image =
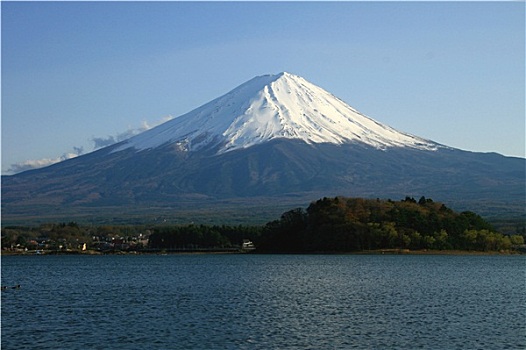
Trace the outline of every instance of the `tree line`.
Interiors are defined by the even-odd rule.
[[[10,226],[2,228],[2,249],[18,251],[23,250],[79,250],[85,248],[89,250],[130,250],[137,251],[160,250],[182,250],[220,248],[240,248],[244,240],[255,240],[262,232],[262,226],[249,226],[239,225],[235,226],[223,225],[159,225],[155,226],[137,225],[119,225],[83,226],[73,222],[68,223],[46,223],[36,227]]]
[[[279,219],[269,222],[265,226],[231,225],[121,225],[81,226],[74,222],[54,224],[44,224],[37,227],[25,227],[15,226],[2,228],[2,249],[78,249],[82,247],[94,249],[151,250],[176,250],[210,248],[239,248],[244,240],[252,240],[258,252],[347,252],[383,249],[423,249],[491,251],[508,250],[524,244],[524,237],[520,235],[504,235],[495,231],[491,225],[477,214],[469,211],[457,213],[440,203],[422,196],[418,201],[411,197],[398,201],[374,199],[336,197],[318,199],[305,209],[299,208],[284,212]]]
[[[154,228],[149,240],[149,248],[154,249],[182,250],[187,249],[212,248],[233,248],[240,247],[243,240],[257,240],[261,233],[263,227],[257,226],[249,226],[239,225],[235,226],[223,225],[183,225],[165,226]]]
[[[265,226],[257,245],[258,251],[271,252],[346,252],[394,248],[403,249],[467,250],[486,251],[508,250],[515,246],[524,244],[524,237],[520,235],[507,236],[496,232],[488,222],[478,215],[469,211],[457,213],[441,203],[422,197],[417,201],[410,196],[400,201],[356,198],[334,197],[336,198],[324,198],[312,203],[306,210],[299,208],[284,213],[279,220],[273,221]]]

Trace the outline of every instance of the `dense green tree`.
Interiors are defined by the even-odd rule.
[[[149,248],[154,249],[187,249],[210,248],[220,248],[239,247],[244,239],[257,240],[261,230],[257,228],[241,226],[234,227],[222,225],[224,226],[192,225],[166,226],[155,227],[149,239]]]
[[[524,237],[520,235],[513,235],[511,236],[510,237],[510,244],[513,245],[523,245],[525,241],[524,242]]]
[[[284,213],[279,220],[273,221],[266,224],[263,230],[262,239],[257,242],[261,250],[271,250],[283,252],[296,252],[305,250],[304,246],[305,242],[304,240],[306,224],[306,214],[303,209],[299,208]]]
[[[417,201],[410,196],[398,202],[343,197],[323,198],[312,203],[305,212],[298,210],[287,212],[280,219],[267,224],[262,234],[260,251],[302,251],[306,252],[325,251],[352,251],[372,249],[399,248],[422,249],[452,249],[495,250],[510,249],[512,242],[521,242],[516,238],[507,237],[495,232],[489,223],[473,212],[457,213],[441,204],[423,196]]]

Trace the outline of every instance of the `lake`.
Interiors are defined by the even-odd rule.
[[[354,255],[262,255],[240,254],[175,255],[42,256],[2,256],[2,285],[13,286],[20,283],[21,288],[2,291],[1,349],[399,349],[526,349],[526,256]]]

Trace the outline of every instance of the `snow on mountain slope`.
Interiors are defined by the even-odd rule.
[[[219,146],[218,153],[248,147],[278,138],[299,139],[307,143],[329,143],[338,144],[358,142],[380,149],[391,147],[407,147],[428,150],[434,150],[442,146],[431,141],[397,131],[362,114],[328,92],[298,76],[284,72],[279,74],[255,77],[226,94],[190,112],[131,138],[123,142],[114,152],[130,148],[141,150],[154,148],[167,144],[177,144],[183,150],[196,150],[209,146]]]

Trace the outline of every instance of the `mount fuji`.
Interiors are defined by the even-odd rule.
[[[177,144],[181,149],[193,151],[208,147],[217,147],[218,154],[238,149],[243,149],[277,139],[298,139],[308,144],[321,143],[340,144],[358,142],[380,149],[391,147],[409,147],[419,149],[437,149],[437,144],[411,135],[402,133],[365,116],[323,89],[310,83],[301,77],[284,72],[276,75],[269,75],[257,77],[243,84],[225,95],[156,128],[132,138],[116,149],[118,151],[132,147],[138,150],[155,148],[168,143]]]
[[[138,218],[161,213],[185,217],[190,209],[220,212],[227,216],[247,210],[253,214],[262,208],[272,219],[286,206],[304,204],[321,196],[341,195],[380,198],[395,198],[422,195],[450,203],[460,209],[487,210],[489,214],[505,210],[520,215],[524,214],[526,160],[492,153],[479,153],[463,151],[393,129],[362,114],[330,93],[298,76],[286,73],[256,77],[218,98],[190,112],[112,146],[44,168],[2,177],[2,219],[12,222],[29,218],[115,217],[132,214]]]

